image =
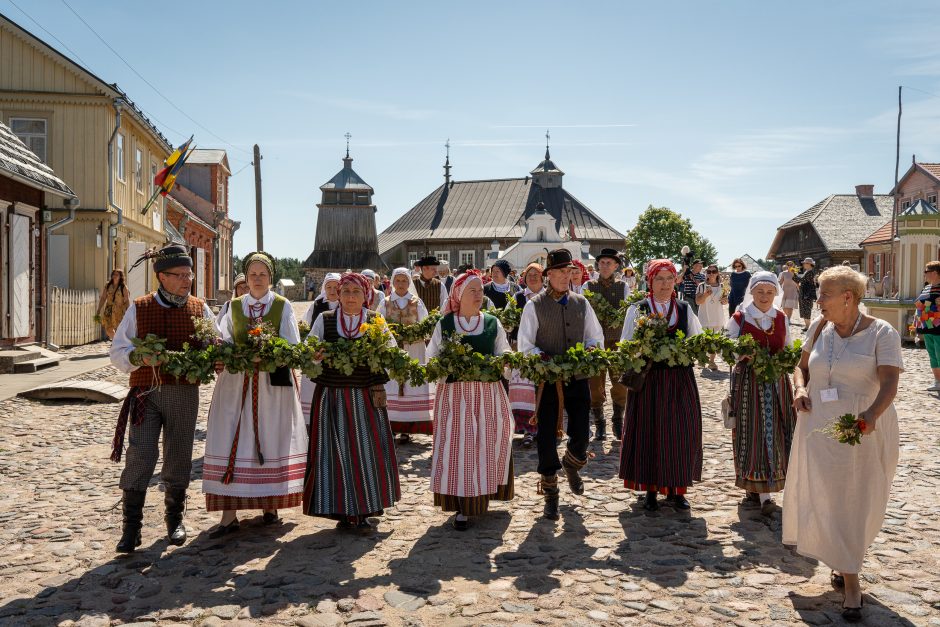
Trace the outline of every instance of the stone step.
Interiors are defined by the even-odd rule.
[[[52,368],[60,365],[60,359],[56,357],[41,357],[27,361],[22,361],[14,364],[13,370],[14,374],[33,373],[39,370]]]

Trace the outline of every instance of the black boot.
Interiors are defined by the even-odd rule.
[[[183,514],[185,510],[186,498],[186,489],[171,489],[167,488],[165,496],[165,509],[166,507],[165,519],[169,544],[179,546],[183,545],[187,536],[183,520]]]
[[[586,465],[587,460],[579,460],[573,456],[570,450],[566,450],[561,462],[571,490],[574,494],[579,495],[583,494],[584,490],[584,483],[580,476],[578,471]]]
[[[544,496],[545,502],[544,504],[543,515],[546,519],[553,520],[559,520],[559,514],[558,508],[559,500],[559,489],[557,483],[557,475],[540,475],[540,489]]]
[[[657,500],[657,493],[654,491],[647,491],[644,503],[643,508],[648,511],[654,511],[658,510],[659,506]]]
[[[595,428],[595,435],[594,439],[597,441],[602,441],[606,439],[606,420],[605,420],[603,407],[593,408],[591,409],[594,418]]]
[[[141,534],[143,511],[146,495],[146,491],[124,490],[122,502],[123,523],[122,528],[122,536],[116,548],[118,553],[132,553],[142,543]]]
[[[612,424],[613,438],[618,441],[622,439],[622,424],[624,413],[624,407],[620,405],[614,404],[613,407]]]

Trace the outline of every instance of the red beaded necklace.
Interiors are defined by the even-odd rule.
[[[465,334],[469,334],[475,331],[479,327],[482,320],[482,315],[477,316],[477,320],[475,325],[471,328],[466,328],[461,321],[461,317],[459,314],[455,316],[458,326]]]
[[[345,321],[347,314],[341,310],[340,313],[340,322],[341,332],[344,337],[349,339],[354,338],[360,327],[362,322],[363,315],[361,309],[357,317],[357,322],[349,327],[348,328]],[[349,315],[350,319],[352,319],[353,315]]]

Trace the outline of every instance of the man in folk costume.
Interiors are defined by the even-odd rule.
[[[621,436],[623,415],[626,405],[626,389],[613,374],[608,371],[590,378],[591,398],[591,410],[595,425],[595,440],[602,440],[606,439],[606,422],[604,414],[604,406],[606,399],[606,378],[610,378],[611,384],[610,393],[613,405],[612,422],[613,438],[618,441]],[[596,258],[599,275],[597,279],[589,281],[584,285],[585,289],[604,298],[616,310],[622,301],[628,298],[630,291],[626,283],[615,276],[622,265],[622,259],[615,249],[604,248]],[[604,327],[604,346],[608,349],[614,348],[622,333],[622,323],[614,328]]]
[[[545,497],[544,516],[552,520],[558,519],[559,490],[557,484],[557,471],[563,467],[572,493],[583,494],[584,487],[578,471],[586,465],[590,430],[589,421],[590,391],[587,378],[578,377],[564,384],[559,383],[554,390],[542,387],[537,405],[538,433],[536,437],[538,452],[538,471],[541,477],[540,487]],[[549,283],[546,289],[525,304],[518,334],[518,348],[522,353],[549,356],[561,354],[581,342],[586,348],[602,347],[604,340],[603,331],[594,311],[583,296],[569,291],[570,269],[574,266],[569,250],[557,249],[549,252],[545,272]],[[563,459],[559,460],[556,437],[561,428],[563,410],[568,414],[568,444]]]
[[[420,271],[421,275],[415,282],[415,287],[418,295],[429,312],[435,309],[440,310],[447,301],[448,295],[447,289],[437,275],[438,259],[432,255],[419,259],[416,265]]]
[[[199,400],[198,386],[166,375],[153,366],[154,357],[135,357],[133,339],[153,334],[166,339],[165,350],[179,351],[195,332],[193,317],[202,317],[212,320],[214,316],[204,302],[190,295],[193,278],[193,262],[183,246],[171,245],[157,251],[148,251],[132,267],[152,258],[159,283],[158,291],[136,299],[130,306],[116,332],[110,351],[112,365],[130,375],[130,390],[121,410],[112,445],[111,459],[116,462],[121,460],[125,433],[130,421],[130,434],[125,467],[121,476],[123,523],[122,536],[116,548],[117,552],[132,553],[140,544],[146,491],[158,461],[160,432],[163,431],[163,461],[161,477],[165,487],[165,518],[169,543],[182,546],[186,538],[183,515],[190,478],[195,429]]]

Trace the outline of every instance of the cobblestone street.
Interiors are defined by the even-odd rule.
[[[113,548],[120,535],[119,474],[123,466],[107,461],[118,406],[11,399],[0,404],[0,624],[9,625],[193,624],[202,626],[268,624],[322,626],[532,624],[605,625],[715,625],[840,624],[841,594],[830,588],[828,568],[798,556],[780,544],[780,513],[768,518],[740,503],[743,493],[734,486],[729,435],[720,424],[719,402],[727,387],[727,374],[697,370],[704,415],[705,467],[703,481],[690,490],[691,513],[666,508],[648,514],[616,478],[619,446],[611,441],[591,444],[596,457],[586,466],[586,494],[576,498],[562,482],[562,521],[541,520],[541,497],[536,494],[535,449],[515,448],[516,499],[495,505],[464,534],[451,529],[450,518],[433,507],[429,489],[430,437],[420,436],[397,448],[404,499],[381,519],[375,536],[364,537],[336,531],[331,521],[301,516],[298,510],[281,511],[284,524],[266,527],[254,513],[244,516],[241,532],[212,541],[206,535],[218,518],[206,512],[199,479],[211,385],[202,389],[193,478],[186,521],[191,536],[183,548],[166,546],[162,497],[156,476],[148,493],[143,546],[132,556],[116,557]],[[931,377],[923,350],[904,349],[906,367],[897,401],[901,423],[901,458],[884,527],[867,556],[863,578],[866,625],[940,625],[940,399],[924,390]],[[126,384],[126,377],[109,366],[86,376]]]

